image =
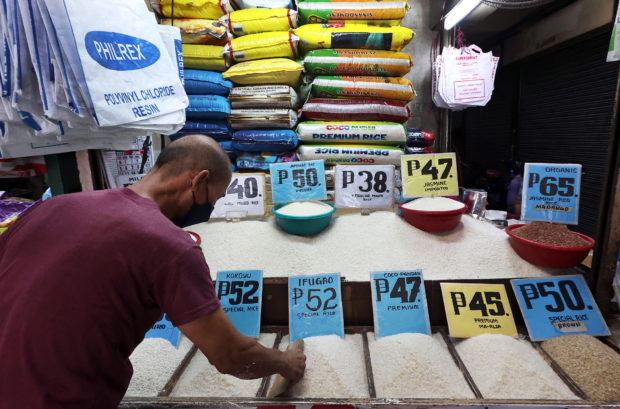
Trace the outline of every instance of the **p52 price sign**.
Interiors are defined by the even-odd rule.
[[[388,208],[393,205],[394,179],[394,174],[395,170],[393,165],[337,165],[335,173],[336,179],[335,188],[336,192],[336,206],[342,208],[360,208],[364,209],[377,208]]]
[[[164,314],[160,320],[155,323],[149,331],[145,334],[145,338],[160,338],[164,339],[168,341],[176,348],[178,348],[181,332],[177,327],[174,327],[172,323],[168,320],[166,315]]]
[[[265,178],[264,174],[238,174],[234,173],[231,182],[226,191],[226,195],[216,202],[212,216],[214,218],[225,218],[231,215],[242,217],[253,216],[263,216],[265,212],[264,192],[265,190]]]
[[[582,275],[571,275],[550,278],[528,279],[513,279],[511,282],[527,327],[531,340],[539,341],[564,335],[577,334],[588,334],[594,336],[605,336],[611,334],[600,312]]]
[[[522,197],[523,203],[523,220],[544,221],[568,224],[578,224],[579,200],[582,165],[576,164],[525,163]]]
[[[261,270],[237,270],[233,271],[219,271],[217,275],[216,288],[216,292],[222,306],[222,308],[238,331],[247,336],[257,338],[260,332],[260,323],[262,296],[262,282],[263,274]]]
[[[457,338],[467,338],[487,333],[508,335],[514,337],[518,335],[505,287],[501,284],[486,284],[452,283],[443,282],[441,286],[442,296],[447,318],[450,336]]]
[[[404,197],[409,198],[427,196],[455,196],[459,194],[456,164],[456,155],[453,153],[441,153],[437,154],[425,154],[403,155],[401,158],[401,169],[403,192]]]
[[[289,299],[289,325],[291,342],[303,338],[334,334],[344,338],[344,327],[341,297],[340,274],[321,274],[317,275],[290,276],[288,281]]]
[[[375,334],[377,338],[403,333],[416,333],[431,334],[424,284],[421,269],[411,271],[394,271],[372,272],[370,280],[373,306]]]
[[[272,203],[280,203],[307,200],[324,200],[327,196],[325,177],[324,163],[321,159],[316,161],[305,161],[271,164],[270,166],[272,197]]]

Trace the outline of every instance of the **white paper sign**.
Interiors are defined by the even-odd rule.
[[[393,205],[394,177],[395,167],[392,165],[336,165],[336,182],[335,186],[336,196],[336,207],[343,208],[360,208],[364,209],[379,208],[388,208]]]
[[[261,173],[249,173],[239,174],[235,173],[227,190],[225,196],[216,202],[211,218],[242,218],[252,216],[263,216],[265,213],[265,203],[264,199],[265,185],[265,176]]]

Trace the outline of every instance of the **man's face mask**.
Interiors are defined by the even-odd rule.
[[[208,202],[208,189],[207,192],[207,201],[204,205],[197,204],[195,199],[195,195],[192,191],[193,200],[193,204],[188,212],[182,217],[172,219],[172,222],[177,226],[182,228],[201,223],[207,222],[210,218],[211,213],[212,213],[215,206]]]

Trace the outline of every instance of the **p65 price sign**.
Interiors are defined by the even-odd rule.
[[[340,274],[328,274],[292,276],[288,279],[289,300],[289,325],[291,342],[303,338],[334,334],[344,338],[344,328],[341,295]]]
[[[261,270],[236,270],[232,271],[219,271],[217,275],[216,288],[216,292],[221,304],[222,308],[238,331],[247,336],[257,338],[260,332],[260,323],[262,296],[262,282],[263,274]]]
[[[563,335],[578,334],[588,334],[594,336],[605,336],[611,334],[600,312],[582,275],[571,275],[550,278],[528,279],[513,279],[511,282],[527,327],[531,340],[539,341]]]
[[[324,200],[327,196],[325,177],[324,163],[321,159],[316,161],[307,161],[280,163],[270,165],[272,200],[273,203],[279,203],[308,200]]]
[[[452,283],[445,282],[440,284],[450,335],[456,338],[467,338],[487,333],[508,335],[514,337],[518,335],[505,287],[501,284],[486,284]]]
[[[394,271],[372,272],[370,280],[373,306],[375,334],[377,338],[403,333],[416,333],[431,334],[424,284],[421,269],[411,271]]]
[[[522,197],[523,203],[523,220],[544,221],[568,224],[578,224],[579,201],[582,165],[576,164],[563,164],[525,163]]]
[[[437,154],[425,154],[403,155],[401,158],[401,169],[403,192],[404,197],[409,198],[427,196],[454,196],[459,194],[458,185],[456,158],[455,153],[441,153]]]
[[[394,179],[395,169],[393,165],[337,165],[335,173],[336,179],[335,188],[336,192],[336,206],[342,208],[388,208],[393,205]]]
[[[226,195],[216,202],[212,216],[214,218],[224,218],[234,214],[240,217],[255,216],[263,216],[265,212],[264,192],[265,190],[265,178],[264,174],[239,174],[235,173],[232,177],[231,182],[226,191]]]

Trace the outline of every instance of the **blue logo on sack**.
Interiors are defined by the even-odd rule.
[[[160,57],[160,51],[155,45],[148,41],[135,37],[119,33],[102,31],[91,31],[86,34],[85,39],[86,48],[90,56],[101,65],[106,68],[117,71],[127,71],[145,68],[155,63]]]

